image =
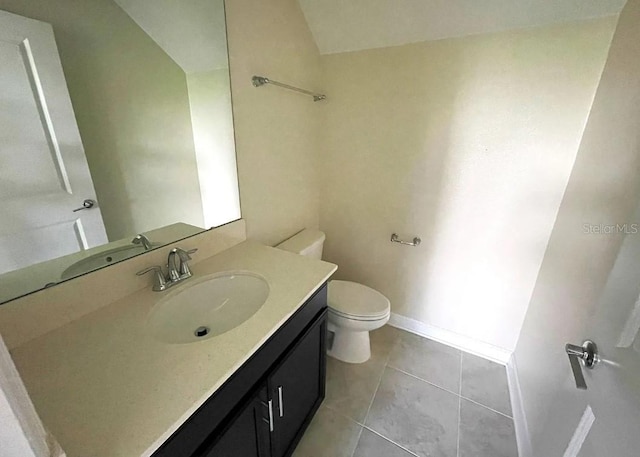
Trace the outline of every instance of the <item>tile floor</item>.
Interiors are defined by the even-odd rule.
[[[352,365],[328,358],[326,398],[296,450],[295,457],[517,457],[517,451],[505,367],[430,340],[386,326],[372,333],[372,358],[364,364]]]

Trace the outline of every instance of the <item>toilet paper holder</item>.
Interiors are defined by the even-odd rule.
[[[414,237],[412,241],[407,241],[400,239],[398,235],[394,232],[391,236],[391,242],[398,243],[404,245],[416,247],[421,243],[421,239],[418,237]]]

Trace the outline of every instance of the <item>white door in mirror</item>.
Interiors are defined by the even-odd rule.
[[[49,24],[0,11],[0,87],[4,88],[0,94],[0,212],[3,222],[0,228],[0,274],[106,243],[107,239],[102,217],[98,204],[86,209],[85,200],[97,200],[58,53],[52,28]],[[86,210],[73,211],[81,207]]]

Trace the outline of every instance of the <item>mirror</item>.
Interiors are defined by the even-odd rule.
[[[0,207],[0,303],[52,285],[240,218],[240,213],[223,0],[0,0]]]

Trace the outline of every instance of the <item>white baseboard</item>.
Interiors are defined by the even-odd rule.
[[[507,365],[507,376],[509,387],[512,411],[518,448],[519,457],[533,457],[533,452],[524,406],[521,388],[519,381],[518,372],[515,354],[513,354]]]
[[[418,321],[392,312],[388,325],[431,339],[467,352],[504,365],[508,363],[512,355],[512,351],[479,341],[472,338]]]

